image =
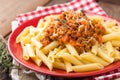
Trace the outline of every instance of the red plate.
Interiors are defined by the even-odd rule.
[[[40,18],[42,18],[46,16],[48,15],[46,15],[44,16],[35,18],[31,20],[27,21],[15,29],[11,34],[8,40],[8,48],[12,57],[18,62],[24,66],[28,68],[37,72],[45,74],[54,76],[67,77],[80,77],[91,76],[100,74],[105,73],[109,71],[113,70],[119,67],[120,67],[120,61],[114,63],[108,66],[107,66],[103,69],[95,71],[87,72],[77,73],[73,73],[75,72],[68,73],[62,70],[57,69],[53,69],[51,72],[45,65],[41,65],[40,67],[35,64],[35,63],[30,60],[27,61],[22,58],[22,54],[23,56],[21,45],[16,43],[16,38],[22,30],[26,27],[31,25],[36,26]],[[105,17],[103,18],[107,20],[111,20],[113,19],[108,17],[102,16],[103,17]],[[117,21],[118,25],[120,25],[120,22]],[[87,14],[90,15],[95,15],[93,14]]]

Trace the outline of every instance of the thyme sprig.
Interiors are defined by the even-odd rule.
[[[2,36],[0,34],[0,66],[4,69],[2,70],[7,71],[11,66],[12,68],[12,59],[10,55],[9,56],[9,51],[8,51],[6,42]]]

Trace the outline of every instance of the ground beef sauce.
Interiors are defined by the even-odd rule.
[[[83,11],[79,12],[71,11],[64,11],[66,12],[62,12],[59,16],[59,17],[51,21],[51,23],[45,30],[44,36],[41,40],[41,41],[45,47],[49,43],[54,40],[58,40],[61,44],[69,43],[74,46],[79,53],[83,52],[84,51],[89,51],[91,48],[96,42],[97,40],[100,44],[102,41],[102,36],[105,32],[105,30],[103,26],[99,23],[93,24],[92,20],[91,20],[85,15]]]

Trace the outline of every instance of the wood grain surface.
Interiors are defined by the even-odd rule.
[[[45,4],[50,0],[11,0],[13,1],[9,0],[0,0],[0,34],[4,36],[11,31],[11,21],[13,21],[16,17],[18,14],[23,13],[30,11],[35,10],[37,6],[40,6]]]
[[[120,20],[120,0],[101,0],[98,2],[99,4],[103,9],[109,16],[114,18]]]

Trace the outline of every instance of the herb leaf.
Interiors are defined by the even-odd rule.
[[[0,66],[4,69],[2,70],[7,71],[11,66],[12,68],[12,59],[10,55],[9,54],[7,47],[7,45],[3,37],[0,35]]]

